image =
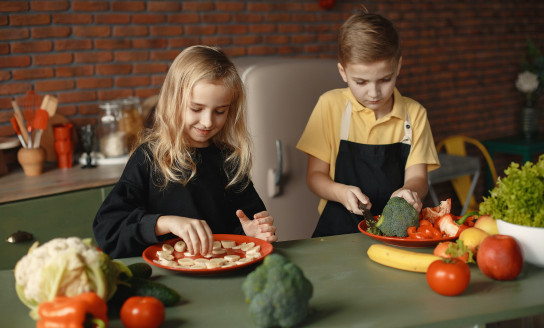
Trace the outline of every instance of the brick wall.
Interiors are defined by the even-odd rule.
[[[158,92],[170,62],[183,48],[195,44],[219,45],[231,56],[263,55],[270,56],[336,57],[336,34],[339,26],[362,2],[358,0],[338,0],[333,10],[323,10],[317,0],[173,1],[136,0],[132,1],[0,1],[0,136],[14,135],[8,120],[12,114],[10,101],[12,97],[19,97],[32,88],[40,94],[51,93],[57,95],[60,103],[59,112],[77,124],[95,122],[100,101],[135,95],[144,98]],[[525,40],[530,36],[544,52],[544,2],[540,0],[497,0],[453,1],[427,0],[415,1],[383,0],[363,2],[372,11],[379,12],[393,21],[399,28],[403,42],[404,61],[398,86],[402,93],[420,101],[428,110],[429,118],[436,141],[452,134],[463,134],[482,139],[515,134],[519,128],[518,117],[524,98],[515,88],[514,84],[525,49]],[[503,156],[496,161],[500,173],[510,161],[519,158]],[[539,107],[544,109],[542,98]]]

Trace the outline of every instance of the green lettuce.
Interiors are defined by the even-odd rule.
[[[539,157],[538,163],[527,162],[520,168],[519,164],[513,162],[505,171],[505,177],[498,179],[496,187],[491,191],[489,197],[484,197],[484,201],[480,204],[479,208],[480,214],[488,214],[494,218],[515,224],[536,227],[544,227],[544,154]]]

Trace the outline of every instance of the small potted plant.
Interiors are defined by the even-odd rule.
[[[528,161],[522,167],[517,163],[512,163],[505,171],[505,177],[498,179],[496,187],[490,193],[490,197],[485,197],[479,208],[480,214],[487,214],[496,219],[499,233],[512,236],[520,243],[526,261],[544,268],[544,153],[536,164]]]

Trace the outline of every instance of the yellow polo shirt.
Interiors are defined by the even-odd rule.
[[[400,142],[405,135],[404,122],[408,114],[412,128],[412,141],[410,153],[406,164],[406,168],[416,164],[428,164],[428,172],[439,167],[439,162],[426,111],[424,107],[416,101],[407,97],[403,97],[397,89],[394,90],[394,104],[391,112],[376,121],[373,111],[361,105],[355,98],[349,88],[331,90],[323,94],[319,99],[311,115],[304,131],[297,145],[298,149],[323,161],[330,164],[330,177],[334,180],[335,172],[335,164],[340,142],[340,131],[342,115],[347,101],[351,101],[352,109],[351,121],[348,140],[357,143],[378,145],[396,143]],[[327,201],[322,199],[319,205],[319,212],[321,213]]]

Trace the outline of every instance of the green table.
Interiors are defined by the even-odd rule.
[[[467,289],[461,296],[451,297],[439,296],[427,286],[425,274],[402,271],[377,264],[368,259],[366,251],[370,245],[377,242],[362,234],[357,233],[348,235],[281,242],[275,244],[275,251],[286,256],[299,265],[314,285],[314,295],[310,302],[315,312],[303,323],[305,327],[460,327],[535,315],[544,313],[544,269],[526,264],[518,280],[506,282],[493,281],[482,274],[475,265],[471,265],[472,279]],[[241,285],[246,276],[254,268],[248,268],[222,275],[204,276],[189,276],[154,267],[153,278],[179,291],[183,300],[179,305],[167,308],[165,327],[253,327],[248,315],[248,306],[244,301]],[[0,316],[4,327],[34,327],[34,323],[27,315],[27,308],[18,301],[14,288],[13,270],[2,270],[0,274]],[[111,319],[111,327],[122,327],[119,319]],[[141,261],[140,257],[122,260],[129,263]],[[416,251],[431,252],[430,248],[416,249]]]
[[[532,161],[534,155],[544,153],[544,134],[541,134],[533,139],[527,139],[521,135],[503,137],[482,141],[493,159],[495,153],[503,153],[517,155],[521,155],[523,162],[522,164],[528,161]]]

